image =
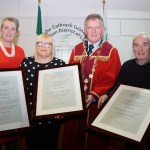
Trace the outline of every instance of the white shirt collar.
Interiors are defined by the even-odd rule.
[[[93,47],[92,52],[94,52],[98,47],[101,41],[101,38],[99,41],[93,44],[94,48]],[[89,40],[88,43],[88,48],[90,44],[92,44]]]

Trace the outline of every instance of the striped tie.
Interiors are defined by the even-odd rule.
[[[87,52],[88,56],[89,55],[92,53],[92,49],[95,47],[91,44],[90,43],[89,48]]]

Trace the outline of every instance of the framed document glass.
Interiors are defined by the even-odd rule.
[[[141,142],[142,139],[149,125],[150,121],[150,90],[134,87],[130,86],[120,85],[116,92],[114,94],[93,122],[90,127],[90,128],[95,129],[98,131],[107,131],[114,134],[122,136],[137,142]]]
[[[22,129],[27,128],[30,126],[29,120],[27,107],[26,103],[26,99],[24,89],[24,85],[23,80],[22,71],[18,69],[19,70],[12,70],[6,69],[8,70],[0,70],[0,131],[6,131],[17,130],[18,131]]]
[[[50,117],[58,115],[64,115],[62,116],[68,115],[82,113],[84,113],[85,109],[85,105],[83,101],[83,95],[84,95],[82,90],[80,73],[79,68],[79,64],[74,64],[72,65],[67,65],[59,67],[52,68],[38,71],[38,79],[35,93],[34,114],[33,119],[37,119],[42,117]]]

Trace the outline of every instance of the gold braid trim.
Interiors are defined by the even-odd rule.
[[[87,55],[86,55],[85,51],[81,54],[83,55],[78,55],[77,57],[77,54],[74,58],[75,61],[80,60],[80,61],[84,59]]]
[[[96,56],[91,56],[90,59],[96,59],[96,61],[99,60],[104,61],[108,61],[110,58],[112,51],[114,47],[112,47],[108,56],[104,56],[100,55]]]
[[[74,59],[75,61],[80,60],[82,60],[82,56],[75,56]]]

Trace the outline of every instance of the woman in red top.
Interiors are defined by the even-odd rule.
[[[3,68],[18,68],[20,65],[22,61],[25,57],[25,56],[24,52],[22,48],[18,46],[13,43],[16,36],[18,32],[19,24],[18,20],[15,18],[11,17],[7,17],[3,19],[2,24],[0,30],[1,34],[0,43],[0,69]],[[0,150],[2,146],[2,144],[5,144],[5,149],[8,150],[16,150],[17,142],[17,141],[20,137],[21,136],[8,135],[6,136],[0,136]]]
[[[3,19],[0,31],[1,32],[0,45],[0,68],[17,68],[21,65],[20,64],[25,57],[25,56],[24,52],[22,48],[14,44],[13,42],[18,32],[19,23],[17,19],[12,17],[7,17]]]

